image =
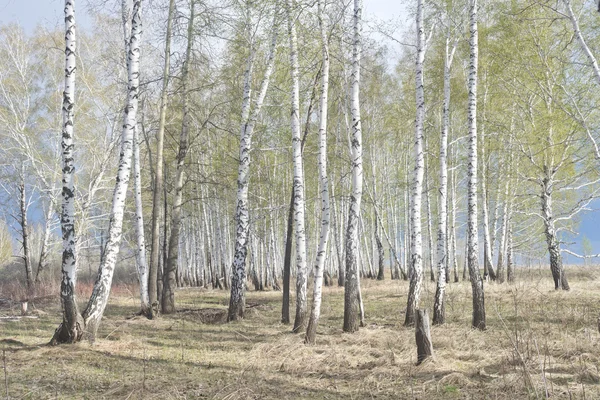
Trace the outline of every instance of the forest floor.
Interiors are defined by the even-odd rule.
[[[228,297],[227,292],[190,288],[176,291],[179,313],[152,320],[131,316],[137,311],[136,289],[118,284],[114,289],[96,342],[52,347],[46,345],[61,318],[58,297],[37,302],[31,315],[38,318],[7,319],[3,317],[20,314],[17,307],[0,309],[0,341],[6,373],[0,377],[0,396],[12,399],[177,399],[468,399],[600,399],[600,335],[597,330],[597,320],[600,309],[600,268],[567,267],[572,291],[554,291],[549,269],[518,269],[516,284],[486,284],[487,331],[471,330],[471,288],[468,282],[452,283],[448,286],[445,325],[432,327],[435,361],[416,366],[415,330],[402,327],[408,286],[405,281],[362,281],[367,325],[355,334],[343,334],[343,288],[326,287],[316,346],[303,345],[303,334],[292,334],[290,325],[280,324],[281,293],[276,291],[248,292],[246,318],[239,322],[224,324]],[[422,293],[422,305],[431,310],[435,286],[427,280]]]

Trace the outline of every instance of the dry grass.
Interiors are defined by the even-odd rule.
[[[436,360],[417,367],[414,330],[402,327],[407,290],[407,282],[362,280],[368,325],[355,334],[342,334],[343,292],[340,288],[326,288],[316,347],[303,345],[303,336],[290,334],[291,327],[279,323],[281,294],[277,292],[249,292],[247,298],[249,307],[245,321],[223,324],[228,295],[224,292],[186,289],[177,292],[180,313],[151,321],[142,318],[126,319],[138,309],[135,289],[121,287],[114,292],[96,343],[54,347],[46,346],[60,317],[58,300],[35,304],[39,318],[0,323],[0,346],[5,349],[9,398],[171,399],[198,398],[229,399],[333,399],[337,398],[368,399],[509,399],[534,398],[600,399],[600,337],[596,329],[596,319],[600,310],[599,269],[569,268],[572,291],[554,292],[549,271],[518,271],[519,282],[514,285],[486,284],[487,332],[470,330],[471,299],[469,283],[450,284],[448,291],[447,325],[431,329]],[[434,290],[432,283],[425,282],[422,306],[431,307]],[[0,316],[19,312],[1,309]],[[0,383],[0,397],[5,395],[4,384]]]

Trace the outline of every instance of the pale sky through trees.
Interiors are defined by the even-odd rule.
[[[62,29],[64,18],[63,10],[64,0],[0,0],[0,24],[16,23],[24,27],[27,33],[31,33],[36,27],[41,26],[49,29],[56,28]],[[365,14],[365,33],[372,34],[373,25],[380,25],[373,21],[393,22],[402,24],[398,29],[403,30],[413,24],[406,12],[406,2],[394,0],[364,0]],[[595,210],[584,214],[580,217],[579,235],[575,237],[567,233],[562,239],[567,243],[565,247],[580,254],[584,253],[581,244],[584,237],[590,240],[594,254],[600,253],[600,231],[597,227],[600,223],[600,201],[595,201],[590,206]],[[78,0],[76,13],[78,26],[84,28],[89,25],[91,16],[88,10],[88,0]],[[399,51],[399,45],[387,39],[391,57],[395,58]],[[582,264],[582,261],[568,254],[564,253],[566,263]],[[401,34],[398,30],[396,38],[401,39]],[[34,221],[38,215],[32,215]],[[376,35],[384,40],[383,36]]]

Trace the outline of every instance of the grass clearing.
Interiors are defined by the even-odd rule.
[[[129,288],[115,287],[96,342],[50,347],[46,345],[61,318],[58,296],[35,305],[34,318],[0,322],[0,348],[4,350],[10,399],[187,399],[200,398],[225,399],[370,399],[506,399],[537,398],[600,399],[600,336],[597,330],[597,320],[600,309],[600,268],[569,267],[567,273],[573,289],[569,292],[554,291],[549,270],[517,270],[517,284],[486,284],[487,332],[471,330],[471,290],[469,282],[448,285],[445,326],[431,328],[436,360],[417,367],[414,330],[402,327],[408,282],[361,280],[367,325],[355,334],[343,334],[343,288],[324,288],[322,315],[315,347],[303,345],[303,334],[291,334],[291,326],[280,324],[281,292],[247,292],[247,319],[225,324],[228,292],[189,288],[177,290],[178,313],[151,321],[139,317],[128,319],[138,308],[137,292]],[[433,283],[425,281],[421,306],[431,309],[435,288]],[[19,308],[0,309],[0,316],[19,314]],[[6,396],[3,375],[0,380],[0,396]]]

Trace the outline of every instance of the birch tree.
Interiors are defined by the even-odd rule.
[[[247,26],[247,39],[250,47],[244,74],[244,84],[242,106],[240,144],[237,193],[236,216],[236,235],[232,273],[231,292],[228,313],[228,322],[244,317],[245,304],[246,260],[249,230],[249,215],[248,198],[250,163],[250,154],[253,133],[267,92],[274,67],[278,30],[278,6],[274,12],[269,51],[266,67],[251,114],[251,99],[253,67],[255,51],[251,34],[252,28],[252,17],[250,5],[248,5]]]
[[[74,342],[80,340],[84,333],[90,340],[94,340],[105,308],[107,304],[122,236],[122,228],[125,202],[130,175],[132,155],[132,145],[136,123],[139,89],[139,66],[141,26],[141,0],[135,0],[133,5],[132,18],[132,28],[129,47],[128,62],[128,101],[125,108],[119,164],[113,197],[106,247],[99,269],[92,293],[85,309],[81,315],[67,316],[70,310],[63,308],[63,322],[57,329],[51,342],[53,344]],[[72,330],[69,320],[72,317],[75,321],[75,330]],[[73,15],[69,8],[65,6],[65,13],[69,12]],[[69,288],[64,292],[69,293]],[[70,287],[71,294],[73,286]]]
[[[343,331],[348,332],[356,332],[359,327],[359,297],[360,289],[358,265],[358,249],[359,245],[358,230],[361,206],[363,177],[362,152],[362,134],[359,91],[360,87],[360,64],[362,45],[362,0],[354,0],[353,21],[353,37],[351,83],[351,100],[350,104],[352,121],[351,153],[352,191],[349,202],[348,220],[346,229],[346,268],[344,302],[344,318]]]
[[[424,13],[423,6],[423,0],[418,0],[417,5],[417,14],[416,18],[417,34],[416,75],[415,81],[416,85],[416,110],[414,148],[415,165],[413,173],[412,190],[410,205],[410,224],[411,230],[410,237],[411,248],[410,281],[404,325],[411,326],[415,324],[415,312],[419,304],[423,275],[422,239],[421,218],[421,204],[423,185],[424,167],[423,134],[425,111],[423,72],[423,66],[425,51],[425,36],[423,24]]]
[[[306,248],[304,182],[304,173],[299,115],[299,73],[298,58],[295,7],[295,2],[291,0],[286,0],[286,8],[290,54],[291,77],[292,81],[291,104],[291,119],[293,166],[294,220],[296,243],[296,311],[293,332],[300,332],[306,328],[307,321],[307,283]]]
[[[61,300],[63,316],[63,320],[56,331],[51,342],[62,343],[71,343],[79,341],[83,335],[84,323],[79,311],[75,295],[77,263],[76,244],[77,239],[75,231],[75,199],[74,176],[75,169],[74,154],[74,122],[75,94],[76,52],[75,0],[65,0],[65,86],[63,94],[63,105],[62,110],[63,124],[61,145],[63,166],[62,187],[61,225],[63,246],[61,272]]]
[[[327,126],[328,104],[329,72],[329,53],[327,33],[325,24],[323,20],[323,10],[324,6],[322,0],[318,0],[318,18],[320,30],[322,51],[321,92],[319,111],[319,175],[321,199],[321,221],[320,238],[316,255],[314,270],[313,303],[305,339],[306,343],[311,344],[315,343],[317,325],[319,320],[321,303],[323,278],[330,227],[330,205],[327,169]]]
[[[447,227],[448,215],[447,211],[448,199],[448,136],[450,121],[450,102],[451,88],[450,84],[451,72],[451,67],[458,42],[457,40],[452,40],[452,30],[450,22],[448,20],[447,33],[445,43],[444,68],[444,94],[442,114],[442,124],[440,140],[439,160],[440,164],[438,207],[437,260],[437,283],[434,303],[433,324],[436,325],[444,324],[445,320],[445,312],[444,299],[446,283],[448,275],[447,273],[449,256],[448,247]]]
[[[134,186],[135,216],[136,247],[135,252],[140,293],[140,314],[150,317],[150,306],[148,290],[148,267],[147,262],[144,229],[141,171],[140,160],[140,142],[137,121],[133,134],[133,150]],[[127,0],[122,0],[121,8],[122,14],[122,21],[125,55],[127,70],[129,67],[129,50],[131,31],[131,9]]]
[[[478,226],[477,221],[478,217],[477,196],[478,192],[477,179],[477,97],[478,49],[478,34],[477,17],[478,7],[477,0],[470,0],[470,55],[468,89],[468,121],[469,139],[468,162],[468,185],[467,262],[472,289],[473,306],[472,327],[482,330],[486,330],[486,323],[483,281],[480,274],[478,260]]]

